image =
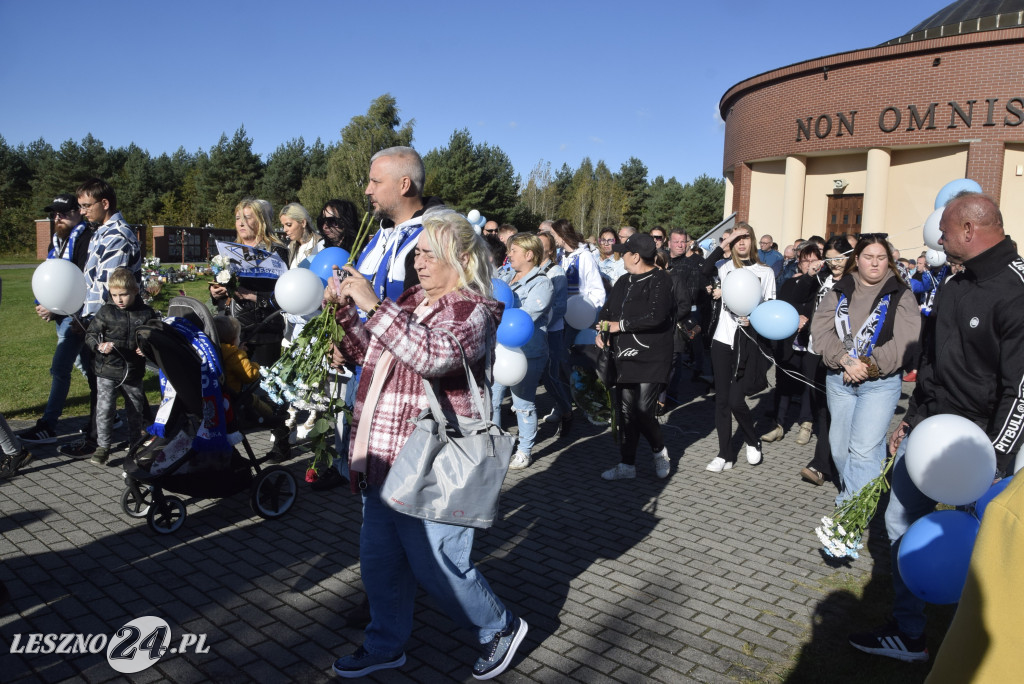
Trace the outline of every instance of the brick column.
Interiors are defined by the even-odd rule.
[[[1004,142],[997,140],[987,140],[972,140],[969,145],[967,167],[967,177],[976,181],[981,185],[984,192],[994,198],[998,204],[1000,197],[1004,155]]]

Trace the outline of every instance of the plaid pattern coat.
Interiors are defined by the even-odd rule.
[[[360,420],[372,420],[368,444],[366,481],[372,485],[383,485],[391,465],[413,430],[412,422],[427,405],[421,378],[436,380],[440,405],[444,412],[467,416],[478,416],[468,389],[459,349],[450,336],[438,329],[448,330],[459,340],[479,384],[483,385],[485,352],[496,345],[496,329],[504,306],[495,300],[461,289],[441,297],[420,323],[412,313],[425,297],[422,287],[416,286],[406,291],[397,301],[385,300],[371,318],[362,324],[354,306],[339,308],[335,318],[346,332],[335,351],[335,362],[344,361],[363,366],[353,414],[350,453],[354,450],[355,437]],[[363,416],[362,411],[377,363],[386,348],[395,358],[373,415]]]

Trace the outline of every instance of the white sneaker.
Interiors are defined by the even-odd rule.
[[[747,462],[751,465],[759,465],[762,461],[762,452],[759,444],[754,446],[748,445],[745,448]]]
[[[602,478],[607,480],[632,479],[636,477],[636,471],[635,466],[622,463],[619,463],[614,467],[602,473]]]
[[[707,471],[719,473],[733,468],[733,463],[726,461],[723,457],[715,457],[706,467]]]
[[[519,470],[527,468],[531,463],[531,457],[521,451],[517,451],[510,462],[509,469],[514,470]]]
[[[556,409],[552,409],[552,411],[543,418],[540,422],[547,423],[557,423],[561,422],[562,418],[561,414]]]
[[[669,475],[670,469],[670,461],[667,446],[660,451],[654,454],[654,464],[657,477],[663,479]]]
[[[304,440],[312,430],[314,428],[317,418],[316,412],[311,412],[309,417],[305,423],[296,428],[296,432],[297,440]]]

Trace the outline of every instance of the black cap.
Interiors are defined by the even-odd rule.
[[[624,243],[616,244],[612,248],[614,252],[621,253],[631,252],[639,255],[645,259],[653,259],[657,250],[654,240],[649,234],[639,233],[633,233]]]
[[[79,211],[80,207],[76,196],[69,194],[61,194],[56,196],[48,206],[43,210],[49,213],[66,213],[72,211]]]

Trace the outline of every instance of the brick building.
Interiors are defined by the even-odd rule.
[[[753,76],[731,87],[720,100],[720,113],[726,124],[723,166],[726,183],[724,214],[750,222],[758,233],[771,233],[780,246],[813,234],[883,232],[908,256],[922,246],[921,225],[932,211],[936,193],[946,182],[967,176],[1000,202],[1008,234],[1021,243],[1024,235],[1024,0],[960,0],[938,11],[908,33],[878,46],[809,60]]]

